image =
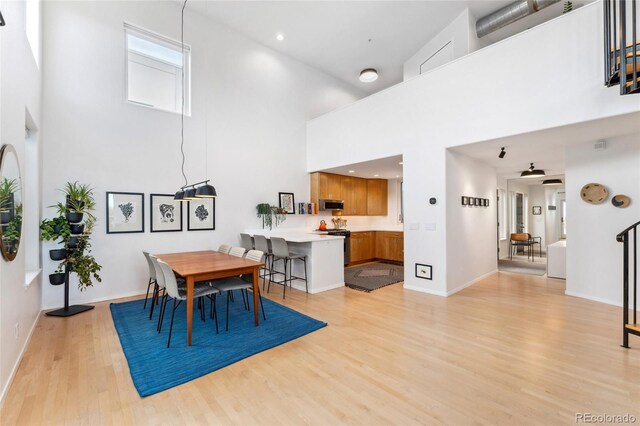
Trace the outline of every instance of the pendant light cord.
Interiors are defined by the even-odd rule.
[[[185,0],[182,7],[181,16],[181,54],[182,58],[181,77],[182,88],[181,93],[182,94],[181,99],[182,100],[181,107],[181,143],[180,147],[182,159],[181,170],[184,180],[186,186],[188,185],[188,181],[184,169],[185,164],[184,141],[184,119],[185,97],[185,78],[184,73],[185,63],[184,40],[184,11],[188,0]]]

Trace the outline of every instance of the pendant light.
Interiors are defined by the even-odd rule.
[[[185,86],[185,78],[184,74],[185,62],[184,35],[184,13],[188,0],[185,0],[182,7],[181,14],[181,45],[182,65],[181,70],[182,92],[181,117],[181,142],[180,147],[182,159],[181,170],[185,184],[174,194],[174,200],[181,201],[192,201],[201,198],[212,198],[217,196],[215,188],[209,184],[209,180],[204,181],[193,184],[189,184],[184,170],[185,161],[184,144],[184,116],[185,98],[184,94]]]
[[[561,179],[557,179],[547,179],[543,180],[542,185],[552,186],[553,185],[562,185],[563,183]]]
[[[528,170],[521,172],[520,178],[536,178],[541,177],[546,175],[543,169],[535,169],[534,164],[530,162],[530,166]]]

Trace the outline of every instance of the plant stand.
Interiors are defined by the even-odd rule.
[[[70,267],[67,265],[65,268],[65,290],[64,294],[65,300],[64,308],[57,309],[52,311],[46,312],[46,315],[49,316],[66,317],[75,315],[95,308],[91,305],[75,305],[69,306],[69,285]]]

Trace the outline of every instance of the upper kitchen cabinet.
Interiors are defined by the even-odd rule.
[[[342,192],[344,203],[344,208],[342,212],[343,215],[367,215],[368,202],[367,197],[367,180],[364,179],[346,176],[342,176],[341,185],[342,183]]]
[[[343,199],[342,186],[342,180],[343,176],[326,173],[315,172],[311,174],[311,201],[317,204],[319,199],[341,200]]]
[[[381,179],[367,179],[320,172],[315,172],[310,175],[310,188],[311,202],[315,203],[319,206],[319,200],[343,200],[345,205],[341,215],[355,216],[353,215],[387,215],[387,180]]]
[[[386,216],[388,212],[388,195],[387,197],[388,189],[388,181],[383,179],[367,179],[367,215],[377,215]]]

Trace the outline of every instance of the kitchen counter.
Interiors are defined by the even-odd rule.
[[[316,233],[309,231],[272,231],[257,230],[245,232],[251,235],[264,235],[268,240],[272,237],[284,238],[288,244],[289,251],[298,254],[303,254],[307,256],[307,276],[309,293],[313,294],[344,286],[344,236],[336,236]],[[292,275],[300,277],[304,276],[304,266],[302,262],[294,261]],[[305,282],[300,280],[294,280],[291,285],[298,290],[305,291]],[[271,286],[272,291],[282,291],[281,285]],[[277,270],[282,271],[282,262],[277,262]],[[277,276],[276,280],[281,280],[283,276]]]
[[[367,232],[371,231],[394,232],[404,232],[403,225],[390,225],[384,226],[379,226],[357,227],[351,227],[348,229],[352,232]]]

